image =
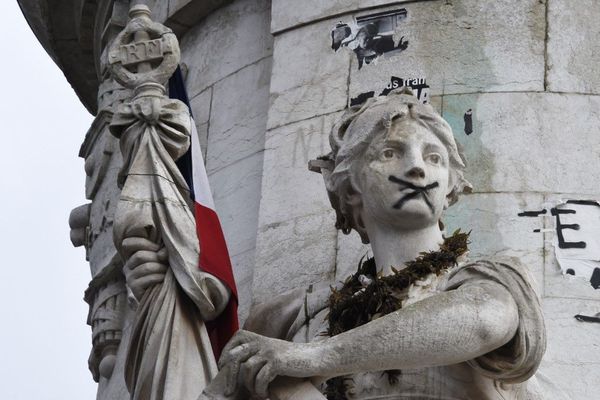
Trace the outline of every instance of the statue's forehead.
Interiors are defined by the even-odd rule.
[[[445,147],[439,137],[426,125],[423,122],[410,116],[403,118],[394,120],[390,128],[386,130],[386,132],[383,136],[384,141],[420,142],[433,144]]]

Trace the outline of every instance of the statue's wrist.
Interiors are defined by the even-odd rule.
[[[328,355],[327,346],[324,342],[305,343],[300,350],[302,353],[302,357],[310,367],[310,374],[307,376],[326,376],[334,367],[332,357]]]

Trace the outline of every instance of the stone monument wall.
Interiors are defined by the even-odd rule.
[[[592,1],[534,0],[479,1],[475,0],[403,1],[354,1],[338,2],[273,0],[271,27],[274,38],[273,62],[254,276],[253,295],[258,302],[277,292],[330,279],[343,280],[366,251],[356,232],[348,236],[334,230],[334,217],[320,175],[307,172],[307,161],[327,152],[329,129],[345,107],[358,95],[370,91],[381,92],[395,78],[426,81],[430,102],[449,121],[469,163],[465,176],[473,183],[474,191],[448,210],[447,231],[459,228],[472,231],[471,257],[486,256],[516,257],[528,266],[537,281],[544,307],[550,343],[540,373],[574,399],[589,399],[600,376],[600,355],[597,344],[598,324],[576,321],[575,314],[593,315],[600,311],[600,290],[594,290],[590,277],[564,275],[555,256],[556,224],[551,208],[567,200],[600,200],[600,159],[596,150],[600,147],[599,77],[593,70],[598,60],[598,24],[600,4]],[[394,33],[409,43],[404,51],[386,53],[359,68],[359,56],[347,46],[332,50],[332,29],[341,22],[349,25],[373,14],[406,10]],[[581,233],[600,224],[597,218],[582,222]],[[522,212],[547,210],[541,215]],[[559,398],[557,394],[548,394],[548,399]],[[594,239],[587,235],[588,248]]]
[[[448,233],[458,228],[471,231],[471,258],[496,256],[519,258],[535,276],[544,307],[549,341],[540,376],[573,399],[594,399],[600,379],[599,324],[577,321],[575,314],[593,317],[600,309],[600,250],[600,184],[600,76],[596,71],[600,56],[600,3],[594,0],[433,0],[411,1],[359,0],[239,0],[231,1],[149,0],[155,19],[171,27],[179,35],[184,73],[218,213],[228,242],[240,295],[240,316],[243,321],[252,302],[259,302],[288,289],[344,279],[367,251],[356,233],[346,236],[334,228],[335,219],[320,175],[307,171],[308,161],[328,152],[329,129],[348,105],[403,85],[409,85],[449,121],[468,161],[466,175],[475,189],[450,208],[445,222]],[[121,359],[132,314],[125,304],[124,282],[112,240],[112,215],[118,194],[115,177],[121,163],[118,144],[106,129],[114,107],[129,95],[99,68],[101,50],[126,23],[128,0],[67,1],[81,5],[82,17],[70,30],[68,43],[53,35],[58,19],[49,22],[20,0],[36,34],[65,73],[86,106],[98,115],[82,147],[81,156],[86,158],[87,196],[93,203],[77,209],[72,215],[73,244],[86,246],[93,279],[87,292],[97,363],[118,351],[115,371],[100,377],[99,398],[126,399]],[[95,64],[99,92],[90,94],[92,81],[81,77],[91,75]],[[556,391],[545,398],[564,398]]]
[[[269,32],[270,14],[270,2],[263,0],[242,0],[217,10],[191,29],[181,38],[182,60],[186,74],[186,84],[205,159],[206,166],[216,206],[228,245],[240,296],[240,315],[245,316],[250,304],[262,177],[272,58],[272,37]]]

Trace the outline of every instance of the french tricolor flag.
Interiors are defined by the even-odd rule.
[[[200,247],[199,268],[215,276],[228,286],[232,294],[230,301],[223,313],[213,321],[206,322],[208,332],[215,357],[218,361],[222,350],[232,336],[239,328],[237,313],[238,297],[230,259],[225,240],[214,204],[204,163],[195,123],[192,121],[191,145],[187,152],[176,162],[190,189],[190,193],[195,205],[195,211],[196,229]],[[180,100],[188,106],[191,116],[192,112],[183,79],[181,70],[179,66],[169,81],[169,97]]]

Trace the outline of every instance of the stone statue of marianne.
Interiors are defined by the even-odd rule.
[[[332,153],[312,162],[312,168],[322,173],[337,219],[337,227],[347,233],[353,228],[372,247],[373,259],[367,260],[342,286],[293,290],[253,307],[245,326],[227,345],[219,363],[221,371],[205,392],[208,398],[267,398],[274,383],[283,377],[306,378],[329,399],[434,399],[461,400],[540,399],[541,395],[534,375],[541,361],[546,345],[545,328],[539,300],[525,266],[513,261],[506,263],[490,260],[466,261],[467,235],[459,232],[445,238],[441,222],[443,212],[471,187],[462,174],[465,166],[448,123],[430,106],[421,104],[409,90],[404,89],[349,109],[330,134]]]

